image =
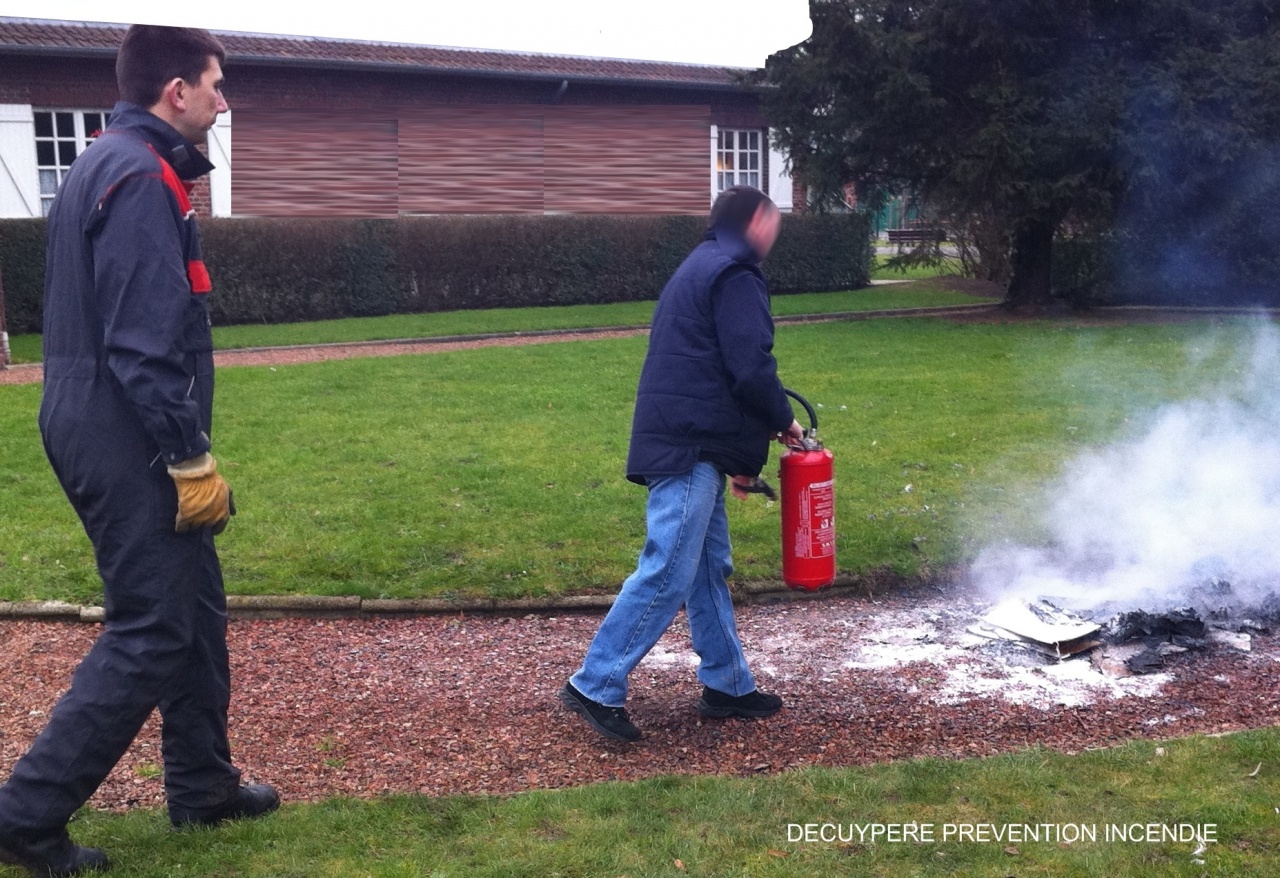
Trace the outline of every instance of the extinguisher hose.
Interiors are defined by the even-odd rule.
[[[818,421],[816,413],[814,409],[806,399],[798,393],[788,388],[783,387],[784,393],[788,396],[796,400],[805,410],[808,416],[810,423],[809,434],[816,434],[818,427]]]

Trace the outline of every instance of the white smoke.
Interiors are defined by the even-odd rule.
[[[1045,546],[996,545],[982,550],[971,568],[972,579],[992,597],[1049,598],[1076,609],[1144,609],[1155,613],[1178,606],[1251,608],[1280,591],[1280,338],[1269,324],[1258,330],[1253,350],[1234,381],[1211,398],[1173,404],[1153,412],[1140,433],[1072,460],[1049,492],[1043,522],[1050,539]]]

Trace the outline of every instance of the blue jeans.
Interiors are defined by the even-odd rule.
[[[697,677],[705,686],[733,696],[747,695],[756,688],[741,647],[726,579],[732,572],[731,550],[724,504],[725,476],[709,463],[700,463],[683,475],[650,479],[647,507],[647,537],[636,571],[628,578],[589,647],[581,669],[569,681],[588,698],[608,706],[621,707],[626,699],[629,674],[660,639],[683,605],[686,609],[693,647],[700,659]]]

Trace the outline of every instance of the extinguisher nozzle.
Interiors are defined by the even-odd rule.
[[[748,484],[739,484],[738,487],[747,494],[764,494],[767,499],[771,501],[777,501],[777,495],[774,489],[761,477],[757,476]]]

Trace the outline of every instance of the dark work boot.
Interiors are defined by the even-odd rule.
[[[233,796],[221,806],[205,811],[191,811],[187,809],[170,807],[169,812],[171,823],[175,828],[190,826],[214,826],[224,822],[263,816],[276,810],[280,804],[279,795],[273,787],[265,784],[242,785]]]
[[[629,742],[637,741],[641,736],[639,729],[631,723],[625,709],[620,707],[609,707],[588,698],[567,682],[559,694],[560,700],[569,708],[580,715],[600,734],[613,739]]]
[[[58,878],[108,869],[110,864],[106,854],[100,849],[84,847],[74,844],[65,830],[58,834],[32,839],[10,834],[0,834],[0,862],[23,867],[38,878]]]
[[[697,704],[698,710],[704,715],[711,718],[744,717],[758,718],[771,716],[779,711],[784,703],[780,696],[762,693],[758,689],[741,696],[732,696],[704,686],[703,693]]]

